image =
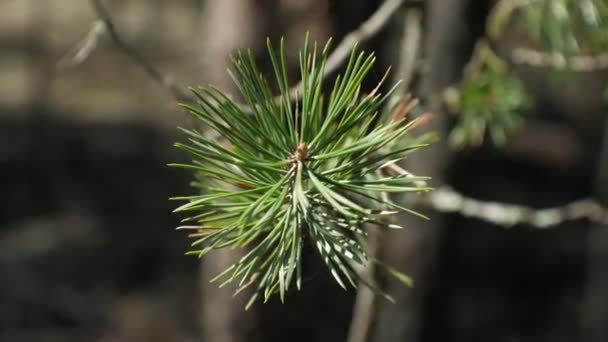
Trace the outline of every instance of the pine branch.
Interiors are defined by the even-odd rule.
[[[533,28],[528,21],[527,30],[529,35],[536,39],[543,49],[525,48],[521,47],[513,50],[510,55],[512,63],[540,67],[546,67],[561,70],[569,70],[577,72],[588,72],[608,68],[608,53],[604,52],[602,44],[598,43],[600,51],[596,51],[596,46],[587,46],[590,42],[579,42],[576,30],[577,23],[584,26],[583,31],[588,35],[600,33],[605,36],[607,27],[601,22],[606,20],[606,6],[602,6],[603,11],[591,0],[585,2],[576,0],[500,0],[491,12],[488,21],[488,36],[493,39],[498,39],[509,22],[517,11],[522,11],[523,16],[531,16],[528,12],[534,10],[545,12],[546,17],[540,18],[533,23]],[[541,38],[543,32],[551,32],[552,39],[548,42],[543,42]],[[546,6],[541,8],[532,8],[538,6]],[[587,40],[592,40],[586,36]],[[561,42],[560,38],[566,42]]]
[[[193,171],[197,180],[192,184],[198,189],[195,195],[173,198],[186,202],[174,211],[195,214],[184,220],[193,224],[179,228],[193,231],[190,237],[194,238],[192,254],[202,257],[215,249],[252,247],[246,255],[218,276],[226,284],[240,279],[240,291],[251,286],[257,288],[246,307],[263,295],[264,302],[277,292],[282,300],[292,283],[299,289],[301,285],[302,246],[306,241],[314,246],[338,284],[344,288],[349,284],[356,288],[360,282],[373,288],[376,293],[388,296],[357,270],[368,263],[380,263],[369,251],[365,241],[370,225],[391,229],[402,228],[384,218],[403,212],[424,217],[416,212],[386,200],[385,193],[423,192],[430,190],[415,185],[421,179],[402,172],[388,177],[376,177],[374,172],[387,168],[426,144],[406,136],[417,121],[406,122],[403,117],[384,123],[374,121],[376,114],[391,96],[393,89],[384,95],[374,90],[367,95],[360,91],[362,81],[371,70],[375,60],[374,55],[352,50],[345,72],[337,77],[332,89],[324,90],[322,79],[329,52],[329,43],[320,49],[307,38],[299,57],[303,88],[301,100],[293,106],[289,98],[285,48],[282,40],[278,53],[268,41],[268,49],[275,80],[283,96],[281,103],[275,103],[267,80],[261,75],[251,52],[239,54],[233,57],[231,75],[253,113],[247,114],[223,93],[212,87],[202,88],[193,92],[199,100],[198,106],[183,105],[196,119],[219,134],[227,144],[220,144],[205,134],[191,130],[181,130],[189,137],[188,142],[175,145],[192,156],[192,163],[172,165]],[[381,265],[400,280],[409,284],[409,278],[386,265]]]

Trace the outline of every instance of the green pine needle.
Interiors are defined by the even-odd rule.
[[[281,94],[279,102],[274,99],[269,85],[255,63],[251,52],[240,53],[232,59],[231,75],[252,113],[247,113],[227,95],[212,87],[193,90],[198,99],[198,106],[183,105],[196,119],[219,134],[223,140],[212,139],[202,131],[182,129],[189,141],[175,145],[192,156],[192,163],[171,165],[193,171],[197,180],[194,184],[202,194],[174,198],[186,202],[174,211],[193,214],[187,220],[194,224],[178,228],[192,230],[193,250],[187,254],[202,256],[215,249],[248,247],[245,256],[215,278],[223,281],[222,285],[235,281],[239,283],[238,293],[251,286],[257,287],[248,307],[262,294],[266,301],[277,292],[282,300],[291,287],[302,288],[302,249],[305,241],[314,247],[339,285],[356,287],[358,281],[363,281],[355,269],[371,260],[366,251],[365,239],[369,225],[400,228],[387,222],[386,217],[411,210],[382,200],[381,193],[397,193],[429,191],[413,184],[421,179],[404,174],[377,178],[375,172],[404,159],[408,154],[424,145],[405,137],[415,121],[406,124],[402,118],[384,125],[374,118],[391,94],[372,93],[362,96],[361,84],[375,62],[375,57],[354,48],[344,73],[338,77],[328,96],[323,89],[323,71],[328,57],[329,43],[319,52],[315,43],[311,48],[307,37],[304,48],[299,55],[302,86],[297,103],[292,103],[287,75],[285,51],[282,39],[278,54],[268,41],[268,49],[277,87]],[[402,274],[399,278],[410,284],[409,278]],[[390,274],[399,274],[390,267]]]

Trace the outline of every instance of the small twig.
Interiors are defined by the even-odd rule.
[[[345,36],[328,57],[323,75],[324,78],[333,73],[341,66],[350,55],[353,45],[363,43],[378,33],[389,21],[406,0],[385,0],[371,16],[366,20],[356,29]],[[295,92],[303,90],[301,82],[290,89],[290,97],[295,97]]]
[[[82,64],[90,55],[98,45],[100,37],[107,32],[107,26],[103,20],[98,19],[92,24],[91,28],[83,40],[74,48],[63,57],[58,63],[58,70],[64,70]]]
[[[155,81],[167,89],[176,100],[180,102],[185,101],[193,101],[193,97],[174,82],[171,78],[166,76],[155,67],[138,51],[126,43],[118,32],[111,16],[101,0],[91,0],[91,3],[99,18],[105,25],[107,31],[110,37],[117,47],[138,65]]]
[[[400,166],[396,164],[392,164],[387,167],[390,171],[391,171],[395,173],[395,175],[404,175],[407,177],[416,177],[415,175],[408,171],[404,169]],[[415,186],[419,188],[423,188],[427,187],[427,185],[426,181],[422,180],[417,180],[413,182]]]
[[[442,186],[422,197],[422,203],[440,212],[449,213],[458,213],[466,217],[470,217],[508,228],[521,224],[529,225],[539,229],[545,229],[552,228],[567,221],[582,219],[604,224],[608,224],[608,209],[591,199],[584,199],[575,201],[562,206],[541,209],[537,209],[521,205],[487,201],[482,201],[464,196],[447,186]]]

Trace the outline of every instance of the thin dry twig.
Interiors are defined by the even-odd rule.
[[[79,65],[83,63],[97,47],[100,37],[107,32],[107,27],[104,21],[99,19],[92,24],[91,28],[83,40],[74,48],[70,51],[59,61],[57,66],[59,70],[65,70]]]
[[[333,73],[340,67],[351,54],[352,47],[356,44],[361,44],[377,34],[390,20],[400,7],[404,4],[405,0],[385,0],[371,16],[366,20],[356,29],[345,36],[328,57],[325,69],[323,75],[324,78]],[[290,89],[290,97],[295,99],[295,93],[302,91],[302,84],[301,82]]]
[[[111,16],[101,0],[91,0],[91,4],[96,12],[99,19],[103,22],[110,37],[116,46],[136,64],[140,66],[145,71],[148,76],[168,90],[175,99],[180,102],[187,101],[193,101],[193,96],[188,93],[175,83],[172,78],[165,75],[154,66],[136,49],[127,44],[118,32]]]

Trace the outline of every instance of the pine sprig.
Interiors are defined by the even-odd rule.
[[[232,60],[231,76],[252,112],[246,113],[228,96],[211,86],[193,91],[199,101],[197,105],[183,105],[196,119],[219,134],[225,143],[210,138],[201,131],[182,129],[188,138],[188,143],[177,143],[177,147],[193,156],[192,164],[171,164],[176,167],[193,170],[197,179],[193,184],[201,194],[173,199],[186,201],[175,212],[192,213],[183,221],[195,223],[178,229],[192,229],[193,250],[188,253],[202,257],[214,249],[249,247],[244,256],[214,279],[224,281],[220,286],[238,280],[237,293],[251,286],[256,288],[247,308],[260,296],[267,300],[277,292],[283,301],[286,291],[294,285],[300,290],[302,281],[302,249],[305,241],[314,246],[338,284],[342,287],[368,281],[359,277],[355,267],[374,260],[366,253],[365,237],[370,225],[388,228],[401,228],[385,220],[386,216],[406,212],[422,216],[404,207],[383,200],[379,194],[429,191],[414,184],[421,179],[407,174],[378,178],[375,171],[402,160],[410,153],[425,145],[405,138],[414,121],[406,123],[401,119],[382,124],[375,117],[393,91],[383,95],[375,90],[362,96],[361,84],[375,62],[375,56],[353,49],[344,73],[337,77],[328,96],[323,89],[323,72],[328,56],[329,42],[320,50],[307,39],[299,57],[302,91],[296,104],[291,102],[284,43],[282,39],[278,53],[268,41],[268,50],[276,84],[281,94],[280,101],[274,101],[270,86],[258,68],[250,51],[237,54]],[[410,279],[389,267],[389,272],[408,283]]]
[[[526,19],[521,28],[527,33],[545,49],[551,52],[559,52],[568,56],[575,55],[593,55],[606,52],[608,48],[608,3],[604,0],[545,0],[531,3],[522,11]]]
[[[508,27],[510,22],[514,21],[516,30],[527,35],[536,48],[552,53],[558,53],[567,56],[574,56],[578,55],[591,56],[604,53],[608,48],[608,3],[604,0],[533,0],[524,1],[500,0],[491,13],[487,24],[488,36],[494,40],[499,39]]]

